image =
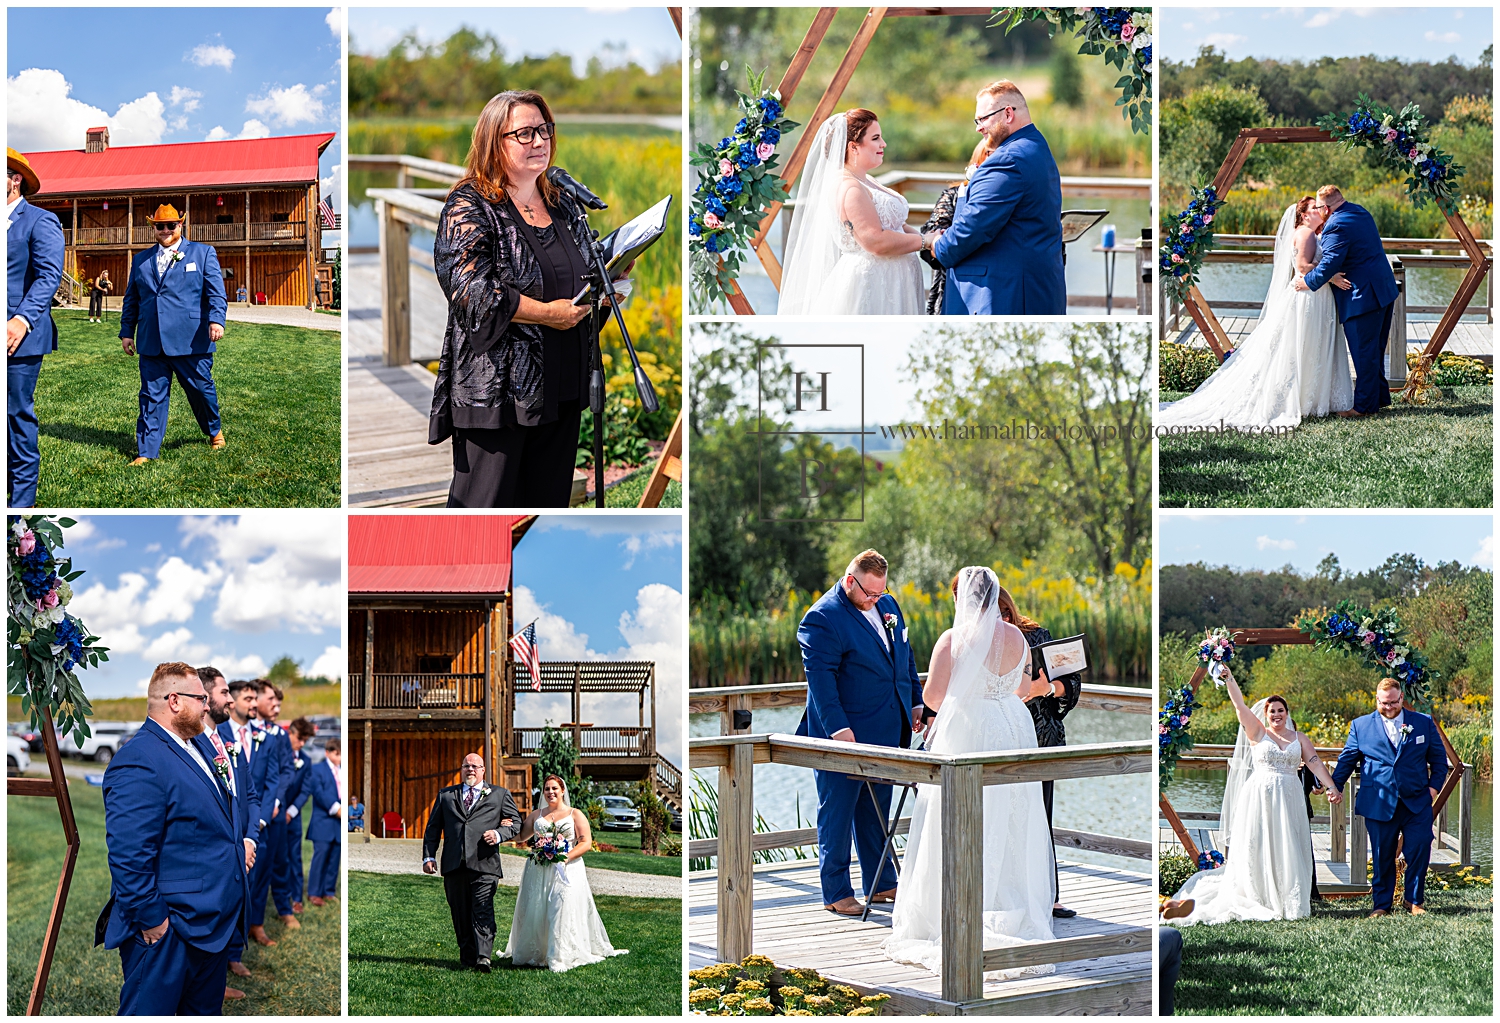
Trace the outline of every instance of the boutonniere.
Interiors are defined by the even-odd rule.
[[[224,745],[228,756],[233,757],[239,755],[240,751],[239,743],[228,743]]]
[[[169,262],[174,263],[181,261],[184,257],[184,253],[179,249],[173,251]]]
[[[298,757],[294,757],[293,764],[294,768],[299,770],[304,766],[304,762],[302,758]]]
[[[483,798],[489,795],[492,790],[491,787],[486,784],[481,784],[479,791],[480,798]]]
[[[885,628],[890,632],[894,633],[898,621],[897,616],[893,613],[885,613],[883,616],[883,623]]]
[[[254,730],[252,733],[252,741],[255,746],[258,747],[265,741],[266,733],[260,730]]]
[[[1399,730],[1399,735],[1400,741],[1405,741],[1412,733],[1414,729],[1410,724],[1403,724]]]
[[[216,753],[214,760],[214,765],[221,778],[227,783],[230,773],[231,765],[228,757],[224,755]]]

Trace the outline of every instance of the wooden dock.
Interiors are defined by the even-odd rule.
[[[1448,353],[1471,356],[1487,363],[1493,363],[1493,324],[1463,321],[1456,325],[1444,349]],[[1238,346],[1253,330],[1258,322],[1258,317],[1225,315],[1219,319],[1232,344]],[[1408,353],[1420,353],[1432,336],[1437,321],[1407,321],[1407,341]],[[1186,328],[1178,331],[1172,340],[1180,344],[1205,345],[1196,325],[1190,319]]]
[[[1065,1013],[1150,1015],[1152,1004],[1152,955],[1149,947],[1127,954],[1059,963],[1054,974],[1001,981],[985,980],[983,1001],[960,1004],[942,1001],[939,975],[888,959],[880,948],[890,929],[890,906],[877,906],[866,923],[824,911],[816,860],[803,860],[757,867],[753,883],[754,951],[771,957],[779,967],[814,968],[831,980],[849,985],[867,994],[883,992],[893,996],[885,1009],[886,1015],[945,1014],[997,1014],[1052,1015]],[[1079,914],[1074,919],[1053,921],[1056,939],[1096,938],[1155,923],[1154,885],[1148,875],[1092,865],[1060,862],[1061,901]],[[715,872],[703,871],[689,874],[689,968],[714,964],[717,928]],[[856,890],[861,889],[857,862],[851,867]]]

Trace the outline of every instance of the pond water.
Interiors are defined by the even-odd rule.
[[[1208,264],[1202,270],[1199,288],[1210,301],[1244,301],[1263,302],[1270,284],[1271,266],[1264,264]],[[1463,269],[1411,268],[1406,271],[1407,283],[1407,301],[1409,306],[1444,306],[1451,301],[1464,275]],[[1409,320],[1437,320],[1441,315],[1408,313]],[[1220,315],[1256,315],[1253,310],[1221,310]],[[1473,301],[1482,303],[1485,293],[1481,290]],[[1478,312],[1474,317],[1482,317],[1484,313]]]
[[[1153,840],[1154,780],[1149,773],[1126,776],[1067,780],[1056,783],[1053,824],[1058,827],[1144,841]],[[815,825],[818,798],[812,770],[773,764],[755,766],[754,789],[755,808],[776,831]],[[1148,715],[1079,709],[1066,717],[1069,744],[1149,740],[1153,731]],[[803,714],[800,707],[755,710],[753,728],[758,733],[794,733]],[[1139,872],[1149,869],[1145,861],[1070,849],[1065,856],[1071,861],[1101,864]],[[718,714],[690,715],[691,736],[718,735]],[[713,785],[717,785],[717,769],[695,771]],[[903,814],[910,814],[910,799]]]
[[[1218,812],[1221,808],[1226,775],[1223,771],[1177,770],[1168,793],[1175,811]],[[1491,875],[1493,865],[1493,785],[1487,781],[1476,784],[1473,802],[1472,856],[1481,873]],[[1448,832],[1457,834],[1457,792],[1451,798]],[[1315,814],[1325,815],[1329,812],[1327,801],[1315,795],[1313,801]]]

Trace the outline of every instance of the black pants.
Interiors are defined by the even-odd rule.
[[[1057,861],[1055,849],[1055,839],[1051,839],[1054,793],[1054,781],[1048,780],[1042,782],[1043,801],[1049,829],[1049,838],[1052,842],[1054,870],[1054,903],[1060,902],[1060,889],[1058,875]]]
[[[101,291],[91,291],[90,296],[88,317],[92,319],[101,317],[105,293]]]
[[[1183,940],[1177,928],[1168,926],[1159,926],[1158,931],[1159,987],[1159,1016],[1174,1016],[1174,1005],[1175,985],[1180,974],[1183,946]]]
[[[493,901],[498,880],[497,876],[460,867],[445,874],[443,878],[446,896],[449,904],[462,965],[473,966],[479,959],[491,959],[496,930]]]
[[[538,426],[491,429],[455,429],[453,439],[454,473],[447,505],[452,508],[569,507],[583,405],[576,400],[559,402],[557,420]]]

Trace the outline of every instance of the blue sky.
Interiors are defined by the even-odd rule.
[[[8,12],[8,145],[25,151],[82,148],[85,128],[107,122],[114,146],[201,141],[210,138],[267,137],[340,130],[342,87],[340,17],[327,7],[199,8],[11,8]],[[325,192],[342,193],[332,178],[340,159],[341,138],[334,139],[319,164]]]
[[[173,660],[218,667],[229,678],[261,676],[277,658],[288,654],[301,663],[304,673],[343,678],[347,665],[342,646],[345,599],[342,567],[345,547],[344,515],[335,511],[262,511],[235,516],[87,515],[66,531],[63,552],[84,575],[73,583],[75,595],[69,609],[110,648],[110,661],[79,675],[91,698],[140,696],[155,664]]]
[[[610,51],[651,70],[681,58],[680,40],[665,8],[569,8],[540,6],[504,8],[443,8],[371,7],[350,10],[351,53],[383,54],[406,33],[414,30],[422,43],[441,42],[462,26],[493,34],[503,44],[508,61],[523,55],[546,56],[558,51],[573,58],[575,73],[582,73],[590,56],[605,57],[605,46],[620,47]]]
[[[1159,562],[1164,565],[1200,562],[1246,569],[1274,570],[1289,564],[1302,573],[1311,573],[1328,553],[1336,554],[1345,572],[1358,572],[1379,566],[1392,554],[1411,553],[1429,564],[1452,561],[1493,570],[1493,523],[1491,513],[1393,514],[1389,513],[1273,514],[1163,513],[1159,517]]]
[[[1193,60],[1200,46],[1211,45],[1236,60],[1247,57],[1310,61],[1319,58],[1373,55],[1415,61],[1441,62],[1451,55],[1472,66],[1493,39],[1493,17],[1490,7],[1469,7],[1157,8],[1157,26],[1161,57],[1181,62]]]
[[[656,661],[658,746],[677,766],[682,767],[681,709],[684,672],[682,653],[684,634],[682,520],[680,515],[543,515],[514,549],[514,599],[517,630],[536,618],[541,660],[649,660]],[[521,695],[517,705],[517,726],[532,727],[570,720],[569,697]],[[584,720],[600,725],[634,725],[638,714],[635,696],[584,698]]]

